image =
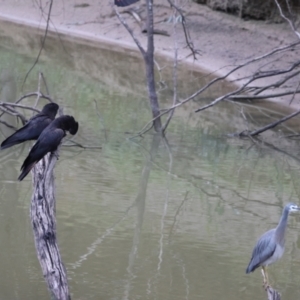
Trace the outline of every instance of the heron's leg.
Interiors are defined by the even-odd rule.
[[[263,278],[263,285],[266,290],[270,285],[269,284],[269,280],[267,270],[268,269],[264,266],[262,266],[262,270],[261,271]]]

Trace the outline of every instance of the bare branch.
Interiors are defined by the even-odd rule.
[[[129,138],[132,139],[133,139],[139,136],[141,136],[149,131],[153,128],[153,120],[154,118],[146,124],[137,134]]]
[[[99,111],[97,102],[94,98],[94,100],[96,111],[96,112],[102,125],[104,130],[105,138],[106,142],[108,140],[107,136],[107,132],[105,126],[104,121]]]
[[[43,37],[41,47],[39,51],[38,55],[35,60],[34,63],[30,69],[27,73],[25,77],[23,82],[22,87],[22,89],[30,73],[36,65],[38,63],[41,53],[44,48],[45,43],[49,28],[50,18],[52,9],[53,1],[54,0],[50,0],[48,15],[46,26],[45,33]]]
[[[0,106],[9,107],[9,106],[14,107],[22,108],[30,110],[37,112],[40,112],[40,110],[36,109],[36,108],[24,105],[16,104],[17,103],[4,102],[0,102]]]
[[[284,122],[290,119],[299,114],[300,114],[300,110],[297,110],[297,111],[283,118],[265,126],[257,130],[250,132],[243,132],[238,135],[240,136],[255,136],[267,130],[271,129]]]
[[[42,72],[40,72],[40,74],[45,86],[47,94],[49,95],[49,91],[47,83],[45,78]]]
[[[297,71],[283,78],[275,83],[273,83],[269,85],[267,85],[261,88],[257,88],[257,91],[253,93],[255,94],[253,95],[257,95],[266,90],[272,88],[277,88],[284,84],[285,83],[289,80],[298,75],[299,73],[300,75],[300,71]],[[256,89],[255,87],[254,90]]]
[[[211,86],[217,82],[225,79],[238,70],[248,65],[261,60],[282,51],[285,51],[294,47],[300,44],[300,42],[296,42],[285,46],[276,48],[271,51],[267,53],[250,60],[242,64],[237,66],[230,71],[224,75],[214,79],[208,83],[200,89],[185,99],[173,106],[160,113],[159,115],[148,122],[141,131],[142,132],[157,118],[169,113],[169,111],[182,105],[188,102],[193,99],[199,95]],[[197,112],[204,109],[213,106],[215,103],[212,105],[207,106],[203,107],[195,111]],[[236,91],[236,93],[242,91],[242,87]],[[249,82],[243,86],[243,89],[244,88],[251,82]],[[226,98],[227,97],[222,97],[222,99],[217,102],[217,103],[221,101],[222,100]],[[227,94],[227,96],[232,95],[235,93],[233,92],[234,93]]]
[[[168,0],[169,3],[171,7],[173,7],[179,14],[181,18],[181,22],[183,30],[185,36],[185,40],[187,45],[191,52],[193,56],[194,60],[197,60],[197,54],[199,54],[199,50],[194,49],[194,45],[191,39],[188,31],[186,25],[186,20],[184,15],[181,9],[170,0]]]
[[[15,103],[19,103],[20,102],[26,98],[32,97],[34,96],[38,96],[38,94],[40,98],[43,98],[49,100],[50,102],[54,102],[52,98],[48,95],[42,94],[44,93],[33,92],[31,93],[29,93],[24,95],[18,99]]]
[[[146,70],[146,74],[148,91],[148,95],[152,112],[152,114],[155,119],[153,122],[153,125],[156,132],[161,132],[162,128],[161,119],[159,116],[160,112],[157,94],[156,89],[154,69],[154,38],[153,33],[154,29],[153,16],[153,0],[146,0],[147,14],[147,50],[144,58]]]
[[[279,10],[279,12],[282,18],[286,20],[289,24],[294,33],[296,34],[299,39],[300,39],[300,34],[296,29],[295,25],[290,19],[285,16],[280,5],[277,0],[274,0]],[[289,7],[288,1],[287,3],[288,7]]]
[[[5,106],[0,106],[0,110],[4,111],[3,112],[13,116],[16,116],[20,118],[23,124],[27,123],[26,122],[26,118],[23,115],[18,112],[14,110],[12,110],[9,108],[3,107]]]
[[[102,147],[100,146],[91,146],[83,145],[75,141],[70,139],[71,140],[67,140],[64,144],[63,142],[62,146],[67,147],[78,147],[84,149],[102,149]]]
[[[173,17],[174,15],[173,27],[174,47],[174,54],[173,73],[173,106],[175,106],[177,102],[177,87],[178,61],[178,46],[176,24],[175,18],[176,16],[176,11],[174,8]],[[172,109],[169,114],[164,126],[162,128],[162,132],[165,132],[166,128],[167,130],[168,125],[172,118],[174,113],[174,109]]]
[[[0,123],[5,125],[7,127],[16,131],[17,129],[15,126],[11,125],[4,121],[0,120]]]
[[[300,93],[300,90],[297,90],[293,91],[288,91],[280,93],[271,94],[261,95],[234,95],[225,97],[228,99],[237,100],[246,100],[244,99],[250,100],[254,100],[270,98],[274,98],[283,96],[292,95]]]
[[[39,71],[38,82],[38,87],[36,99],[35,103],[33,107],[35,108],[37,105],[40,98],[40,96],[41,92],[40,94],[41,86],[41,80],[42,76],[40,72]]]
[[[299,82],[296,89],[295,90],[295,91],[289,103],[290,106],[291,104],[292,103],[299,88],[300,84],[300,82]]]
[[[145,59],[146,55],[146,52],[144,48],[142,46],[139,41],[134,34],[132,29],[129,26],[125,20],[121,15],[117,9],[116,6],[113,5],[113,8],[119,20],[129,33],[139,49]]]

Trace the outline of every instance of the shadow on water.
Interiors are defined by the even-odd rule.
[[[111,47],[62,36],[63,44],[54,35],[50,35],[46,49],[37,68],[43,72],[48,82],[50,93],[64,108],[65,113],[72,114],[79,120],[80,128],[76,139],[79,143],[101,146],[102,150],[63,149],[55,171],[57,186],[57,225],[59,246],[66,266],[73,298],[80,299],[231,299],[265,299],[259,271],[247,276],[245,272],[256,239],[263,232],[277,224],[283,204],[289,201],[299,203],[300,190],[298,180],[300,174],[298,141],[284,138],[285,134],[295,133],[299,127],[299,118],[266,133],[259,141],[230,138],[226,134],[259,126],[282,115],[282,111],[276,111],[272,105],[255,107],[239,103],[223,103],[200,114],[192,113],[200,104],[206,103],[227,90],[228,84],[219,85],[195,101],[177,111],[168,130],[168,141],[149,134],[137,142],[129,140],[130,134],[139,131],[149,120],[149,109],[145,89],[141,60],[137,54],[117,51]],[[47,299],[48,295],[35,254],[29,217],[29,204],[31,191],[30,178],[21,183],[16,182],[20,166],[31,144],[27,143],[0,153],[1,168],[0,237],[2,248],[0,268],[5,271],[0,274],[0,299]],[[0,67],[14,74],[16,89],[11,85],[18,97],[18,91],[38,49],[41,32],[5,23],[1,28]],[[284,299],[298,299],[300,295],[298,289],[300,260],[299,217],[290,218],[285,256],[270,269],[270,275]],[[180,90],[183,97],[208,80],[207,76],[181,68]],[[171,67],[162,59],[161,64],[165,66],[163,75],[168,87],[158,93],[163,107],[168,107],[172,94]],[[29,78],[23,92],[36,90],[37,70]],[[95,98],[101,115],[101,121],[95,108]]]

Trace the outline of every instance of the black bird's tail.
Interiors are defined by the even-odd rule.
[[[251,261],[248,266],[246,270],[246,274],[247,274],[254,271],[257,267],[258,266],[253,266],[252,261]]]
[[[16,132],[16,133],[12,135],[6,139],[1,143],[1,150],[5,149],[10,147],[21,143],[25,141],[21,136],[20,138],[20,132]]]
[[[26,159],[23,164],[21,169],[21,173],[18,178],[19,181],[22,181],[28,174],[35,165],[37,163],[36,161],[32,162],[31,163],[27,161],[26,163]]]

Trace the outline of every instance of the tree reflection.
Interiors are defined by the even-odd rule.
[[[138,252],[138,248],[140,241],[140,237],[144,219],[145,207],[146,198],[148,182],[154,159],[155,159],[162,137],[160,134],[154,134],[153,137],[149,154],[145,160],[143,169],[141,174],[141,178],[139,186],[137,195],[135,200],[135,204],[137,208],[137,218],[134,231],[132,247],[129,256],[127,271],[129,275],[128,279],[125,286],[124,295],[123,299],[130,299],[129,295],[133,279],[136,277],[133,272],[133,268]]]

